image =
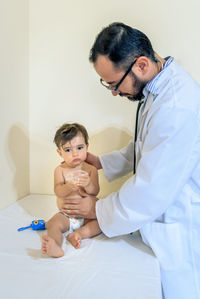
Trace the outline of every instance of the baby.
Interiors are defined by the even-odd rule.
[[[65,124],[58,129],[55,135],[54,141],[57,146],[57,153],[63,158],[63,162],[55,169],[54,176],[54,191],[57,197],[57,205],[60,211],[49,220],[46,225],[48,233],[42,237],[42,252],[53,257],[60,257],[64,255],[64,252],[62,248],[63,236],[64,232],[69,231],[67,239],[75,248],[79,247],[83,238],[88,238],[99,234],[101,231],[99,226],[97,220],[92,220],[80,218],[73,218],[61,211],[63,199],[75,197],[81,197],[84,201],[84,196],[91,195],[95,196],[99,193],[98,173],[95,167],[85,162],[87,156],[88,142],[88,134],[85,128],[81,125],[77,123]]]

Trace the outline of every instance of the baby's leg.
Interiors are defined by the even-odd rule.
[[[50,256],[55,257],[60,257],[64,255],[64,251],[62,249],[63,233],[67,231],[69,228],[69,219],[61,213],[58,213],[52,217],[48,222],[46,226],[47,227],[48,235],[45,235],[41,238],[43,239],[42,244],[42,252],[45,253]]]
[[[83,239],[92,237],[101,233],[101,230],[98,224],[97,220],[87,220],[86,224],[83,225],[83,226],[72,233],[71,233],[67,236],[67,240],[76,248],[79,248],[81,243],[82,238]]]

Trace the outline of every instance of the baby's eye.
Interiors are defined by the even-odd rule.
[[[65,149],[65,152],[71,152],[71,149]]]
[[[76,149],[81,150],[85,147],[81,146],[80,146]]]

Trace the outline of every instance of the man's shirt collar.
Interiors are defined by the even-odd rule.
[[[157,95],[158,94],[159,84],[156,83],[158,83],[158,79],[163,75],[166,69],[169,65],[174,59],[174,58],[170,56],[166,58],[165,57],[166,62],[163,66],[163,68],[152,80],[147,83],[143,91],[145,98],[147,94],[152,93],[153,95]]]

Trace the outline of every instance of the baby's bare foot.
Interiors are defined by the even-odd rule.
[[[57,243],[56,244],[55,240],[50,237],[46,235],[45,235],[41,238],[43,239],[42,244],[42,252],[47,254],[48,256],[55,257],[60,257],[64,255],[64,252],[61,247],[59,247]]]
[[[81,241],[81,235],[77,232],[72,232],[74,233],[70,233],[67,237],[67,240],[75,247],[73,248],[77,248],[76,249],[80,247]]]

